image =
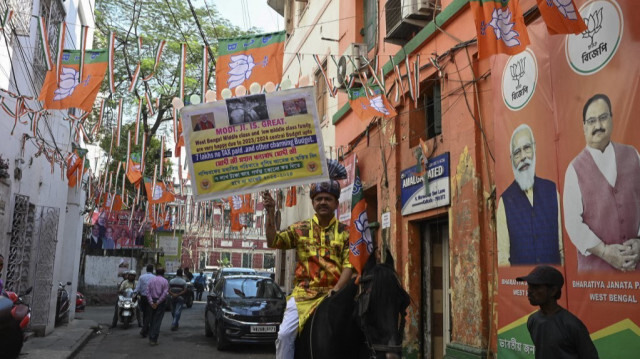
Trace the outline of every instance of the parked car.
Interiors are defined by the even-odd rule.
[[[252,275],[257,273],[256,269],[251,268],[231,267],[226,267],[220,269],[214,278],[213,285],[215,287],[220,278],[231,275]]]
[[[228,275],[221,278],[207,297],[207,302],[205,312],[205,335],[209,337],[217,336],[217,350],[223,350],[235,343],[275,343],[286,305],[286,298],[285,294],[274,281],[266,277],[255,275]]]
[[[185,295],[185,304],[187,308],[191,308],[192,307],[195,296],[195,292],[194,285],[185,279],[187,278],[183,276],[183,278],[187,283],[187,291]],[[165,273],[165,278],[169,281],[177,276],[175,272],[170,272],[172,273]],[[166,310],[170,310],[171,305],[166,305]]]

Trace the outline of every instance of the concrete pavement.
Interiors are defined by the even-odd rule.
[[[69,323],[58,327],[50,334],[44,337],[30,337],[24,344],[21,352],[20,359],[36,359],[40,358],[55,359],[64,359],[69,358],[76,354],[90,338],[93,332],[100,328],[99,324],[94,320],[82,319],[76,319]]]

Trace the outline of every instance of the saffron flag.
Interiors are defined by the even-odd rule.
[[[363,195],[363,191],[356,160],[355,173],[352,194],[351,223],[349,227],[349,261],[360,275],[369,257],[373,250],[373,246],[372,237],[369,228],[368,218],[366,210],[366,203]]]
[[[73,188],[77,185],[78,181],[78,176],[80,176],[80,181],[84,175],[89,169],[90,164],[88,159],[85,159],[84,164],[84,166],[76,166],[75,169],[70,174],[68,170],[67,169],[68,187]],[[79,174],[82,172],[82,175]]]
[[[123,205],[122,196],[119,194],[108,193],[104,193],[99,200],[102,204],[102,208],[101,206],[102,211],[119,211],[123,209]]]
[[[553,1],[547,0],[537,0],[538,8],[550,34],[567,34],[571,33],[576,34],[586,31],[587,27],[576,6],[574,0],[565,0],[561,1],[557,0]]]
[[[233,89],[241,85],[248,89],[251,83],[256,82],[262,86],[268,82],[279,84],[283,73],[283,66],[285,31],[273,33],[262,34],[246,37],[230,39],[220,39],[219,44],[218,55],[216,67],[216,84],[217,98],[221,98],[221,91],[226,88]]]
[[[238,213],[246,214],[247,213],[253,213],[254,211],[253,206],[253,202],[251,198],[251,194],[246,194],[242,195],[235,195],[228,198],[229,203],[232,209]]]
[[[288,189],[285,202],[285,206],[288,207],[293,207],[297,205],[297,186],[293,186]]]
[[[62,57],[62,65],[59,80],[57,77],[55,68],[47,72],[39,97],[45,109],[56,109],[79,108],[86,112],[90,112],[94,104],[96,96],[100,88],[107,69],[107,63],[108,55],[106,50],[87,50],[85,54],[83,74],[83,80],[80,82],[80,67],[81,51],[77,50],[64,50]]]
[[[88,150],[77,147],[73,143],[72,146],[73,149],[67,158],[67,169],[66,173],[67,179],[81,166],[82,162],[82,158],[87,154]]]
[[[163,182],[159,181],[155,182],[155,187],[152,191],[153,182],[145,177],[144,182],[148,200],[149,203],[152,204],[162,203],[175,201],[175,196],[167,190]]]
[[[128,170],[126,174],[128,179],[129,179],[130,183],[134,184],[139,182],[142,177],[141,168],[141,158],[140,160],[141,154],[138,152],[132,152],[129,158]]]
[[[510,55],[514,55],[525,50],[530,41],[520,6],[518,0],[471,0],[470,3],[474,17],[478,41],[479,53],[479,58],[482,59],[498,53],[504,53]]]
[[[377,86],[372,86],[367,88],[356,88],[348,90],[349,101],[351,108],[358,117],[362,120],[369,120],[374,117],[383,117],[388,118],[396,116],[397,114],[393,106],[389,102],[381,88]],[[366,92],[368,88],[369,93]]]

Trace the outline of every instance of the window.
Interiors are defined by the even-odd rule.
[[[409,147],[413,148],[419,145],[420,139],[429,139],[441,134],[442,130],[441,125],[441,105],[440,84],[438,78],[429,78],[421,84],[421,88],[424,89],[420,95],[419,102],[423,105],[414,111],[410,111],[408,115],[410,127],[409,142]]]
[[[326,105],[327,89],[326,82],[322,74],[323,70],[325,74],[327,70],[327,64],[326,59],[322,64],[322,72],[319,68],[315,74],[316,96],[316,101],[318,113],[318,118],[320,123],[322,127],[326,126],[327,122],[326,109]]]
[[[253,253],[243,253],[242,256],[242,267],[245,268],[251,268],[253,267],[252,264]]]
[[[371,51],[376,45],[377,39],[377,29],[378,7],[378,0],[363,0],[364,14],[364,34],[363,34],[365,42],[367,45],[367,51]]]
[[[218,265],[222,267],[223,266],[227,266],[231,264],[231,253],[229,252],[221,252],[220,255],[220,259]]]
[[[266,269],[274,268],[275,266],[275,254],[265,253],[263,258],[263,268]]]
[[[432,86],[428,87],[424,94],[424,103],[426,119],[426,124],[427,140],[441,134],[441,101],[440,84],[438,79],[436,79],[432,82]]]

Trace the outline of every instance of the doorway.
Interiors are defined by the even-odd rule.
[[[422,357],[426,359],[443,359],[445,349],[450,340],[450,325],[451,321],[450,306],[450,293],[449,240],[448,221],[447,217],[439,217],[424,222],[420,225],[422,265],[422,281],[421,286],[423,300],[421,304],[422,324]]]

